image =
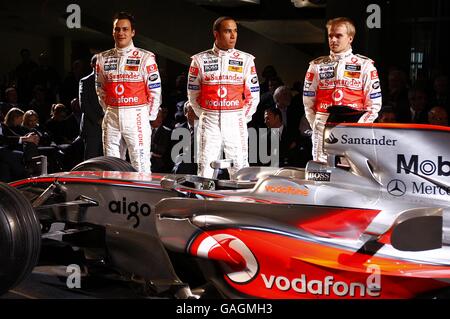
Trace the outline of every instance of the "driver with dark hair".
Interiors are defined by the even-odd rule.
[[[132,166],[140,172],[150,172],[150,158],[151,130],[149,121],[156,119],[161,101],[161,82],[154,54],[148,51],[135,47],[132,40],[135,35],[135,19],[130,13],[120,12],[114,17],[112,34],[115,42],[115,48],[101,53],[97,54],[96,74],[97,92],[100,104],[105,112],[102,125],[103,133],[103,143],[104,155],[124,158],[121,141],[124,141],[127,146]]]

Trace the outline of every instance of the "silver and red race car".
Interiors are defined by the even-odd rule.
[[[257,298],[449,298],[450,291],[450,128],[436,126],[389,124],[338,124],[326,128],[324,149],[328,156],[328,163],[309,162],[304,169],[294,168],[254,167],[241,169],[231,180],[208,179],[190,175],[150,175],[132,172],[132,167],[119,159],[105,157],[85,161],[69,172],[42,176],[0,185],[0,291],[5,292],[24,279],[38,262],[40,252],[48,241],[58,240],[82,252],[88,274],[91,265],[101,265],[143,287],[142,291],[148,295],[182,298],[196,297]],[[56,222],[65,224],[65,228],[54,234],[51,229]],[[226,161],[215,164],[226,166]]]

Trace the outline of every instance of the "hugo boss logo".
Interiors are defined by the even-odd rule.
[[[130,202],[128,203],[126,197],[123,197],[122,201],[110,201],[108,207],[110,211],[114,214],[119,214],[127,216],[127,221],[133,218],[135,219],[135,223],[132,228],[137,228],[140,223],[140,219],[139,214],[144,217],[148,217],[151,213],[151,206],[145,203],[143,205],[136,201]]]
[[[307,180],[323,182],[329,182],[331,179],[331,173],[325,172],[308,172],[307,175]]]

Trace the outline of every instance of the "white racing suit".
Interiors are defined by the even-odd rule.
[[[323,151],[323,137],[325,125],[329,115],[327,109],[331,106],[346,106],[358,111],[364,112],[357,123],[372,123],[377,117],[382,104],[382,98],[380,84],[377,71],[372,60],[361,55],[354,55],[351,49],[343,53],[339,54],[330,53],[330,56],[321,57],[312,61],[306,74],[304,84],[303,101],[305,108],[305,114],[308,121],[313,130],[313,160],[326,162],[326,155]]]
[[[102,124],[103,134],[103,147],[105,155],[124,158],[123,141],[128,149],[132,166],[140,172],[150,172],[150,158],[151,130],[149,121],[156,118],[161,102],[161,82],[154,54],[145,50],[137,48],[132,43],[129,47],[121,49],[115,48],[98,54],[96,68],[96,85],[100,103],[105,113]]]
[[[248,159],[248,137],[247,124],[256,110],[259,100],[259,85],[253,56],[244,52],[234,49],[225,51],[219,49],[215,46],[211,49],[200,53],[193,56],[188,78],[188,99],[199,119],[197,134],[197,141],[198,175],[209,178],[213,177],[213,170],[210,165],[212,161],[219,159],[222,154],[222,144],[226,159],[233,159],[233,166],[229,171],[231,177],[241,168],[249,166]]]

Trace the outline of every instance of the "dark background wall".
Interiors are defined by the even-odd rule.
[[[190,0],[147,1],[139,0],[120,1],[64,0],[18,0],[0,3],[0,35],[9,44],[0,47],[0,81],[6,81],[7,75],[20,61],[19,50],[25,47],[30,49],[35,60],[41,51],[47,51],[54,65],[63,78],[70,70],[71,62],[80,58],[88,61],[92,54],[112,46],[111,29],[111,14],[119,10],[129,10],[137,16],[139,23],[136,44],[156,53],[168,83],[172,85],[177,74],[186,70],[190,55],[211,47],[213,40],[211,32],[212,21],[220,15],[230,15],[241,21],[238,47],[255,55],[259,73],[266,64],[273,64],[288,85],[303,78],[309,61],[320,55],[328,54],[325,29],[326,19],[338,16],[347,16],[353,19],[357,26],[357,34],[354,44],[354,51],[370,57],[375,60],[382,78],[392,66],[396,66],[408,73],[413,82],[420,78],[431,79],[438,73],[450,73],[448,58],[448,39],[450,20],[450,6],[447,0],[411,1],[395,0],[332,0],[314,1],[325,5],[314,8],[295,8],[291,0],[261,0],[255,5],[244,4],[238,0],[231,1],[219,0],[214,1]],[[66,8],[71,2],[81,6],[81,29],[68,29],[65,24]],[[368,4],[378,4],[381,9],[381,29],[369,29],[366,24]],[[420,64],[413,64],[412,55],[422,59]]]

